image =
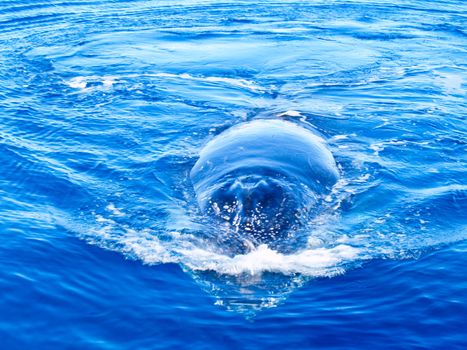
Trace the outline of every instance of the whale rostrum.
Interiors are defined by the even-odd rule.
[[[204,213],[228,227],[232,235],[237,237],[239,246],[235,251],[240,252],[249,251],[261,244],[284,249],[302,225],[317,208],[318,199],[329,192],[338,179],[339,175],[333,155],[327,147],[324,139],[314,132],[291,122],[280,120],[255,120],[237,125],[223,132],[209,141],[201,151],[198,159],[191,171],[190,175],[199,206]],[[234,239],[228,244],[236,244]]]

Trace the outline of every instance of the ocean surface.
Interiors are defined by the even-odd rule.
[[[197,1],[0,0],[0,349],[467,349],[467,3],[461,0],[255,1]],[[317,131],[326,141],[338,164],[340,180],[323,199],[324,211],[309,220],[307,242],[286,254],[265,245],[245,254],[227,254],[203,234],[206,228],[188,175],[204,145],[221,132],[239,124],[259,119],[281,119]]]

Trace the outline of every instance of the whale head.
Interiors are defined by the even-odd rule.
[[[279,120],[256,120],[235,126],[213,138],[201,151],[199,158],[191,171],[190,175],[199,205],[203,212],[228,228],[230,250],[239,253],[244,253],[262,244],[278,249],[287,250],[288,243],[297,238],[297,232],[303,224],[317,208],[318,199],[332,188],[338,178],[338,173],[334,159],[322,138],[314,132],[290,122]]]

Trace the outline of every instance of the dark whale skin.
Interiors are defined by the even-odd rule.
[[[247,251],[261,244],[266,244],[271,247],[277,247],[293,236],[313,210],[319,197],[329,192],[338,179],[339,175],[334,158],[324,141],[319,135],[294,123],[281,120],[256,120],[234,126],[215,137],[205,145],[190,173],[191,180],[197,197],[198,203],[202,211],[222,223],[227,223],[233,233],[240,237],[243,245]]]

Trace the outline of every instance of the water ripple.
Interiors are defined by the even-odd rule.
[[[33,227],[60,225],[56,230],[147,264],[177,264],[225,307],[242,312],[276,306],[299,287],[316,278],[336,276],[381,259],[414,259],[441,247],[466,239],[466,116],[465,14],[467,10],[462,2],[381,1],[311,2],[257,2],[215,3],[208,1],[171,2],[167,1],[42,1],[36,2],[0,1],[0,158],[2,165],[0,214],[11,226],[17,221]],[[323,201],[323,214],[308,220],[307,245],[293,254],[282,254],[264,245],[246,255],[225,256],[202,233],[212,229],[199,212],[188,174],[203,146],[221,132],[241,122],[278,117],[317,131],[326,139],[338,163],[341,179]]]

